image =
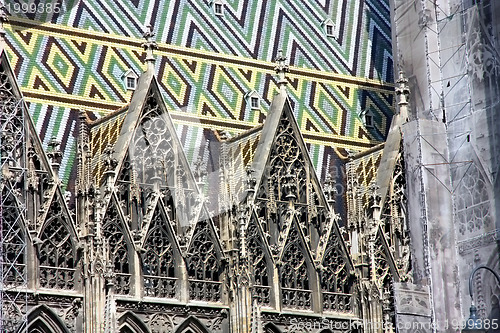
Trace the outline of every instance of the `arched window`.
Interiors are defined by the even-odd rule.
[[[119,333],[145,333],[149,332],[144,323],[133,313],[129,311],[128,311],[122,315],[119,319],[118,321]]]
[[[47,220],[40,236],[41,244],[39,248],[40,278],[40,286],[44,288],[63,289],[75,289],[75,281],[76,253],[71,234],[69,228],[69,224],[66,218],[62,213],[62,208],[59,202],[54,201],[51,205]]]
[[[124,233],[124,226],[120,219],[118,211],[113,202],[111,202],[104,219],[103,235],[108,245],[109,255],[109,260],[113,262],[114,282],[114,287],[115,293],[126,295],[130,293],[131,285],[131,279],[129,257],[129,253],[126,239]]]
[[[166,226],[169,222],[157,207],[153,216],[144,246],[146,252],[142,256],[142,261],[144,280],[145,295],[150,296],[166,298],[175,298],[176,294],[175,261],[171,240]]]
[[[305,158],[294,134],[293,128],[290,120],[286,118],[281,118],[277,131],[278,134],[275,139],[275,143],[271,151],[269,169],[270,181],[273,186],[274,198],[281,201],[288,201],[289,196],[294,196],[297,202],[308,203],[307,192],[307,183],[308,177],[305,165]]]
[[[29,313],[27,322],[28,324],[27,331],[31,333],[67,333],[68,329],[64,325],[57,315],[50,309],[46,305],[41,305],[33,310]],[[22,326],[18,331],[19,333],[26,332],[26,327]]]
[[[456,196],[455,199],[455,204],[456,210],[455,212],[459,227],[459,231],[462,235],[468,233],[473,233],[483,230],[484,226],[488,226],[491,225],[492,221],[490,202],[487,190],[488,186],[482,174],[475,164],[473,164],[467,170],[460,182],[459,187],[454,192]]]
[[[321,285],[323,300],[323,308],[325,311],[352,312],[352,307],[351,282],[349,278],[345,259],[341,252],[337,239],[330,239],[323,260],[323,265],[324,269],[321,273]]]
[[[184,321],[178,328],[175,332],[176,333],[208,333],[208,331],[204,326],[197,318],[193,317],[190,317]]]
[[[265,254],[263,241],[257,227],[256,221],[253,220],[249,225],[247,232],[247,238],[248,240],[247,245],[250,258],[250,262],[253,268],[252,276],[253,280],[252,296],[254,300],[256,300],[259,305],[270,305],[270,297],[271,289],[269,285],[270,283],[270,279],[267,259]]]
[[[280,269],[280,276],[282,291],[282,302],[284,307],[302,309],[310,309],[312,301],[311,302],[312,293],[310,289],[309,279],[309,274],[305,256],[302,250],[302,245],[300,240],[298,231],[294,225],[290,230],[288,237],[288,242],[284,250],[283,255],[281,260],[283,263]]]
[[[7,195],[2,205],[2,226],[1,233],[2,257],[3,273],[4,275],[3,282],[5,286],[18,286],[26,284],[26,242],[25,233],[21,226],[22,224],[22,216],[17,207],[14,197],[11,195]]]
[[[175,174],[173,171],[175,156],[175,152],[172,143],[172,135],[169,131],[169,127],[167,123],[167,116],[161,107],[154,89],[150,89],[144,105],[142,117],[129,148],[129,154],[136,183],[147,184],[154,184],[158,182],[162,185],[175,186]]]
[[[218,259],[216,253],[216,248],[211,236],[213,235],[212,231],[207,220],[199,221],[196,227],[188,254],[187,260],[187,264],[189,279],[189,290],[190,298],[195,300],[212,301],[220,301],[221,297],[221,284],[219,281],[220,268]]]

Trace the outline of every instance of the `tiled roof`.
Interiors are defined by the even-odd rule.
[[[45,14],[34,17],[11,17],[6,29],[11,62],[44,145],[53,137],[58,138],[65,153],[59,173],[65,184],[72,183],[78,113],[81,109],[99,118],[126,106],[132,95],[126,88],[122,75],[130,69],[139,74],[143,71],[145,54],[141,46],[144,27],[149,24],[153,26],[158,44],[156,72],[161,92],[170,114],[180,133],[189,161],[194,162],[207,143],[206,138],[214,130],[227,130],[237,135],[262,123],[276,90],[273,60],[281,47],[289,58],[291,71],[288,89],[294,112],[306,142],[315,149],[313,160],[328,164],[318,151],[345,150],[362,151],[383,141],[387,134],[394,107],[393,79],[388,0],[372,0],[363,2],[339,1],[259,1],[255,0],[227,1],[223,17],[214,15],[208,1],[176,0],[114,1],[112,9],[108,1],[81,1],[57,14]],[[102,151],[103,145],[114,138],[117,129],[103,123],[94,129],[99,141],[94,142],[97,151]],[[261,96],[261,110],[252,110],[244,97],[251,90]],[[360,116],[361,110],[369,110],[374,117],[374,128],[366,128]],[[334,36],[327,36],[322,23],[329,17],[335,26]],[[203,158],[208,159],[206,150]]]

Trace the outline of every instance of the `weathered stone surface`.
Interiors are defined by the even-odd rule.
[[[403,314],[431,317],[431,309],[429,293],[429,287],[427,286],[418,285],[411,283],[394,283],[395,308],[398,315]]]

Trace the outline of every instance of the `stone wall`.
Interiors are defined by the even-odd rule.
[[[393,1],[393,25],[395,41],[396,68],[404,71],[410,82],[411,96],[411,111],[404,138],[406,150],[409,187],[409,209],[414,259],[415,282],[430,287],[433,320],[438,324],[444,320],[462,320],[468,318],[470,302],[468,287],[469,276],[474,267],[484,264],[499,272],[498,217],[500,202],[500,57],[498,44],[500,31],[500,3],[496,1],[420,1]],[[500,288],[493,275],[485,270],[479,270],[474,279],[474,296],[481,318],[495,316]]]

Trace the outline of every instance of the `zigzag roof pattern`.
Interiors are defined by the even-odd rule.
[[[382,141],[387,134],[393,111],[393,101],[392,68],[388,0],[372,0],[354,4],[349,1],[315,1],[301,2],[285,0],[263,2],[254,0],[225,1],[224,17],[215,16],[208,1],[177,0],[173,1],[159,0],[113,2],[113,9],[107,1],[71,1],[59,14],[31,17],[11,17],[10,24],[6,25],[9,55],[44,146],[54,136],[60,141],[64,155],[59,176],[71,189],[76,142],[76,122],[80,109],[92,112],[101,117],[125,106],[132,98],[123,81],[123,74],[130,69],[137,73],[143,72],[144,53],[139,38],[146,24],[151,24],[157,33],[159,44],[156,76],[163,96],[191,163],[201,156],[205,158],[206,136],[213,130],[227,130],[235,135],[263,123],[277,83],[271,74],[274,66],[271,62],[280,47],[290,56],[292,73],[289,77],[289,94],[298,121],[319,175],[323,179],[333,154],[331,147],[358,151],[366,149]],[[255,91],[262,97],[260,110],[252,110],[244,98],[249,91]],[[369,110],[374,116],[375,128],[365,128],[360,115],[362,110]],[[323,23],[328,17],[335,26],[334,37],[325,35]],[[160,16],[151,14],[162,8]],[[102,136],[103,143],[113,139]]]
[[[15,14],[33,21],[54,23],[60,25],[127,37],[141,36],[145,26],[150,25],[156,28],[159,41],[174,45],[270,61],[276,57],[278,49],[284,48],[285,53],[294,55],[290,61],[299,66],[363,77],[392,81],[392,59],[389,5],[388,0],[371,0],[362,2],[322,0],[308,1],[281,0],[271,1],[247,0],[225,0],[224,16],[215,15],[210,1],[180,0],[171,1],[165,0],[127,0],[116,2],[93,0],[85,1],[66,1],[59,12]],[[335,24],[334,36],[328,36],[322,24],[328,18]],[[161,15],[153,15],[161,9]]]

